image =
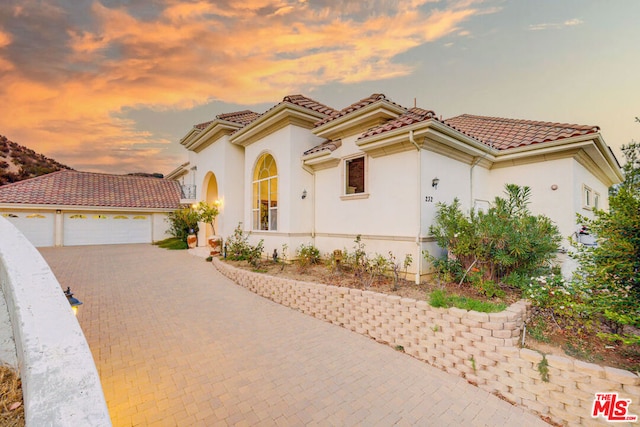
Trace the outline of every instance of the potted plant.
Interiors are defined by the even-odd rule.
[[[216,203],[212,204],[208,204],[207,202],[202,201],[198,203],[196,209],[200,221],[211,225],[212,231],[213,234],[207,238],[208,243],[211,248],[211,255],[216,256],[221,253],[222,243],[222,238],[216,234],[215,225],[215,220],[219,213],[218,207]]]

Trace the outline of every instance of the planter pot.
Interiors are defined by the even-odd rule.
[[[187,238],[187,240],[188,248],[192,249],[196,247],[197,245],[197,236],[194,234],[189,234]]]
[[[208,238],[208,244],[211,249],[210,254],[212,256],[216,256],[220,255],[222,248],[222,237],[218,236],[212,236]]]

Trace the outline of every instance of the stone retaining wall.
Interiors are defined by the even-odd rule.
[[[396,348],[447,372],[464,377],[470,382],[513,403],[524,407],[556,423],[572,425],[600,425],[607,424],[602,417],[594,419],[591,414],[595,393],[606,392],[619,392],[620,398],[633,399],[628,413],[640,416],[640,376],[624,370],[600,366],[564,357],[549,355],[545,356],[533,350],[518,347],[524,322],[528,315],[529,305],[524,301],[517,302],[501,313],[483,313],[453,308],[445,309],[431,307],[427,302],[372,292],[280,278],[238,269],[215,258],[212,262],[220,272],[240,285],[265,298],[359,333]],[[543,381],[540,366],[545,358],[549,381]]]

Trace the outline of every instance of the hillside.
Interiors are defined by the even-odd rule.
[[[0,135],[0,185],[19,181],[31,178],[64,169],[73,169],[67,166],[34,151],[33,150],[9,140],[4,136]]]

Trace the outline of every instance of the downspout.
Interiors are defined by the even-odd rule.
[[[422,186],[422,180],[421,155],[420,146],[416,142],[414,138],[414,132],[412,128],[409,133],[409,141],[416,147],[418,155],[417,165],[418,169],[417,172],[418,181],[417,208],[418,230],[416,239],[417,253],[416,259],[417,267],[415,278],[415,283],[419,285],[421,281],[421,268],[422,264],[421,241],[421,208]]]
[[[471,166],[469,180],[470,178],[470,209],[473,209],[474,205],[473,206],[474,194],[473,175],[473,171],[476,165],[485,158],[488,154],[489,153],[485,153],[482,157],[475,158],[475,159]]]
[[[312,192],[311,196],[312,202],[312,223],[311,236],[313,240],[313,245],[316,246],[315,237],[315,224],[316,196],[315,198],[316,192],[316,175],[312,168],[309,167],[304,164],[304,161],[302,161],[302,168],[307,172],[312,175],[313,180],[312,187]]]

